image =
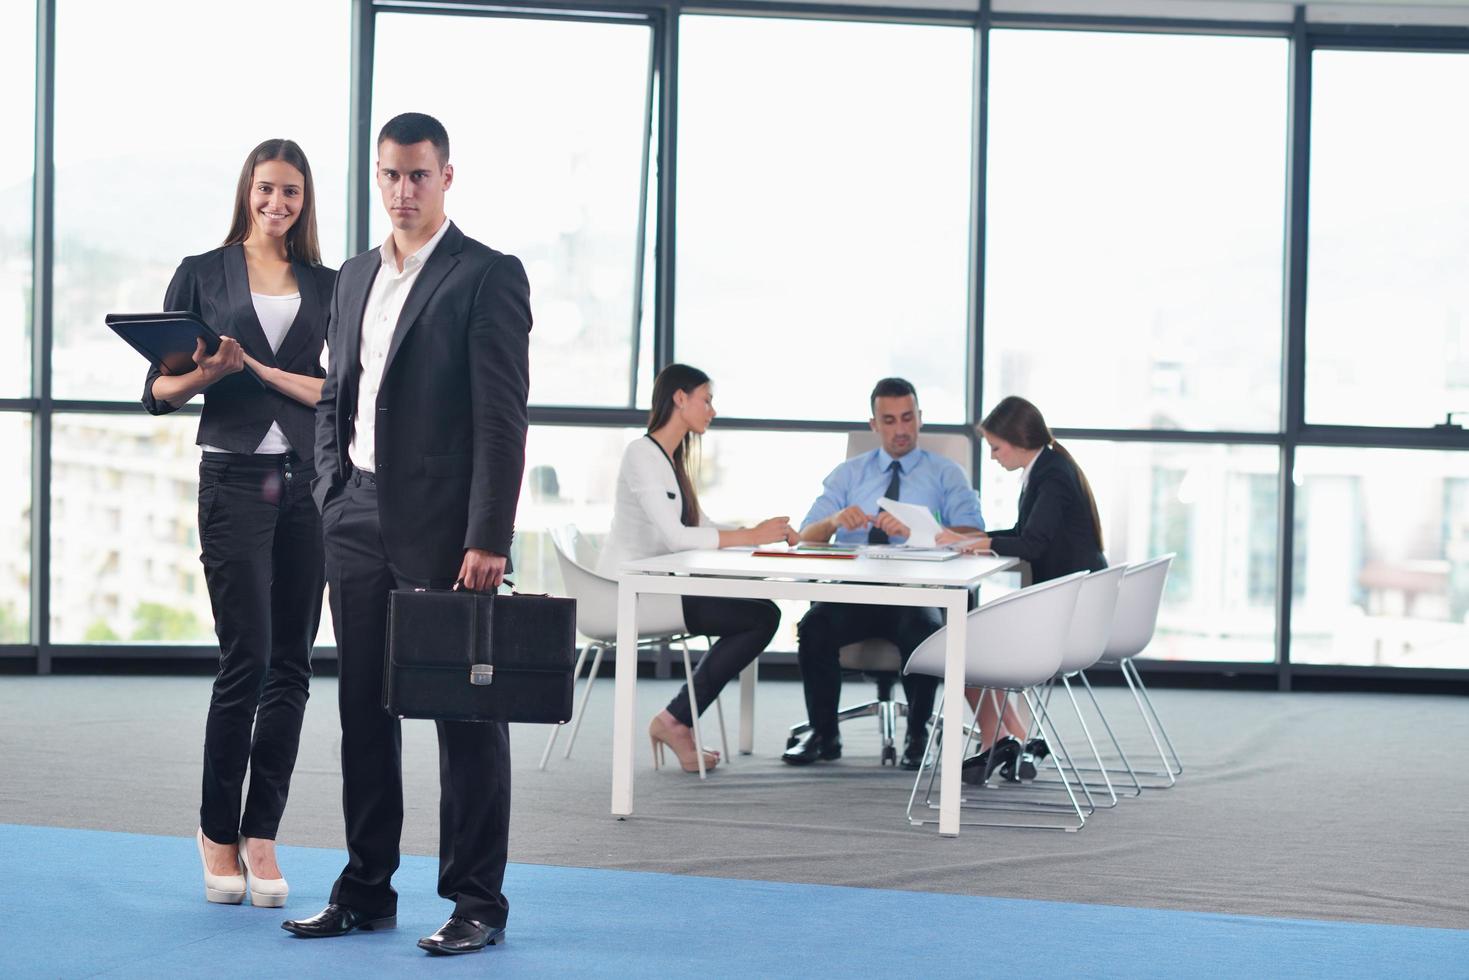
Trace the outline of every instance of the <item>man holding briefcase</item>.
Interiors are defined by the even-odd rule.
[[[529,287],[521,262],[465,236],[445,215],[444,196],[453,179],[447,134],[437,119],[409,112],[391,119],[379,133],[377,181],[394,230],[384,245],[347,261],[337,277],[328,342],[331,361],[317,410],[315,498],[322,511],[331,606],[338,645],[344,810],[349,861],[333,887],[329,906],[313,917],[283,923],[283,928],[303,938],[331,937],[396,925],[396,897],[390,878],[398,866],[403,813],[400,726],[383,708],[386,609],[392,589],[463,587],[477,591],[497,588],[504,575],[523,470],[528,386]],[[436,954],[473,952],[501,939],[509,909],[502,890],[510,811],[510,758],[506,724],[438,721],[441,795],[439,894],[455,903],[449,922],[417,945]]]

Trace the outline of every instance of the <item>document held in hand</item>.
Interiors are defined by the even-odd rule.
[[[931,548],[935,546],[935,538],[942,528],[931,512],[923,506],[890,499],[884,496],[879,498],[877,502],[879,509],[888,511],[910,529],[910,534],[905,543],[907,547],[924,548]]]

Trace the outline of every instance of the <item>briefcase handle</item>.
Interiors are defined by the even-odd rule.
[[[511,587],[510,595],[519,597],[522,596],[544,598],[550,598],[551,594],[546,592],[540,593],[522,593],[516,590],[514,581],[507,577],[502,579],[502,584]],[[460,591],[462,586],[462,580],[456,580],[450,591]],[[424,591],[421,588],[414,591]],[[499,594],[497,593],[486,593],[489,594]]]

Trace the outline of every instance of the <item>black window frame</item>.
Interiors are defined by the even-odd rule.
[[[1425,681],[1469,684],[1469,669],[1296,665],[1290,661],[1290,623],[1295,561],[1294,461],[1299,447],[1345,447],[1469,451],[1469,430],[1442,425],[1413,428],[1308,424],[1304,418],[1305,336],[1312,56],[1318,50],[1438,51],[1469,52],[1469,27],[1312,22],[1304,5],[1290,8],[1290,19],[1263,21],[995,12],[986,0],[974,11],[749,0],[586,2],[578,0],[432,0],[350,0],[351,71],[348,248],[365,250],[372,191],[371,100],[375,18],[379,12],[647,23],[652,29],[650,86],[645,111],[645,138],[656,134],[656,161],[645,167],[644,195],[656,195],[656,223],[639,231],[639,254],[646,254],[646,234],[653,237],[653,371],[672,361],[674,335],[679,20],[682,13],[966,26],[974,30],[974,152],[970,209],[968,417],[984,402],[984,279],[989,40],[992,29],[1140,32],[1284,37],[1290,42],[1287,131],[1285,254],[1282,310],[1281,413],[1279,431],[1255,432],[1067,428],[1056,430],[1061,438],[1133,442],[1269,445],[1280,453],[1275,607],[1277,659],[1272,663],[1156,662],[1149,668],[1163,674],[1254,675],[1260,683],[1288,690],[1323,679],[1364,679],[1371,684]],[[55,399],[52,394],[56,12],[60,0],[36,0],[35,127],[32,215],[31,397],[0,399],[0,412],[23,413],[31,418],[30,642],[0,646],[0,666],[49,675],[60,661],[213,660],[218,650],[209,646],[55,644],[50,637],[52,430],[56,415],[136,412],[134,402]],[[529,410],[532,424],[618,427],[642,425],[645,415],[633,404],[638,378],[636,345],[629,371],[629,406],[619,408],[536,405]],[[799,419],[722,418],[720,427],[756,431],[859,431],[865,421],[821,422]],[[973,435],[965,425],[934,425],[930,430]],[[978,482],[983,445],[974,444],[974,471]],[[317,652],[331,660],[334,649]]]

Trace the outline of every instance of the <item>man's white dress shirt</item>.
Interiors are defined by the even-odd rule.
[[[399,271],[394,240],[391,233],[381,249],[381,266],[375,278],[366,303],[361,328],[359,384],[349,456],[355,468],[371,473],[375,470],[375,423],[377,398],[387,357],[399,319],[408,296],[422,269],[444,236],[451,223],[446,219],[431,239],[417,251],[405,258]]]

